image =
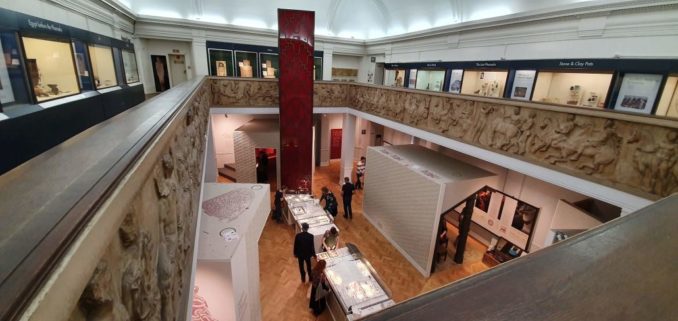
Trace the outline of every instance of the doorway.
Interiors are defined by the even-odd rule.
[[[375,68],[375,70],[374,75],[375,73],[374,84],[377,85],[384,85],[384,75],[385,71],[384,67],[384,63],[376,63]]]
[[[271,191],[277,190],[277,152],[275,148],[255,148],[256,166],[256,171],[257,183],[270,184]]]
[[[331,129],[330,146],[330,159],[337,159],[341,158],[342,133],[342,129],[340,128],[338,129]]]
[[[185,57],[185,55],[169,54],[170,66],[170,73],[172,86],[176,86],[181,83],[185,82],[187,79]]]

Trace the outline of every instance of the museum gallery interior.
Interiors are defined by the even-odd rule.
[[[459,320],[678,320],[676,279],[678,271],[678,1],[634,0],[387,1],[81,0],[0,0],[0,189],[0,320],[62,321]]]

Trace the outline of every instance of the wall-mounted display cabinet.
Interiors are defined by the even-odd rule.
[[[26,57],[26,68],[33,95],[38,102],[42,102],[62,97],[78,94],[80,90],[74,60],[74,55],[71,44],[68,40],[55,39],[45,39],[25,36],[21,37]]]
[[[417,74],[415,89],[419,89],[438,92],[442,91],[445,78],[446,70],[434,70],[420,69]]]
[[[599,108],[604,108],[608,91],[612,80],[613,72],[602,73],[562,72],[544,71],[540,71],[537,76],[536,85],[534,89],[532,101],[577,106]]]
[[[88,128],[138,104],[144,100],[143,86],[126,85],[140,80],[133,46],[130,42],[112,38],[52,21],[0,8],[0,132],[12,132],[0,141],[0,149],[7,151],[4,157],[0,157],[0,174],[5,172]]]
[[[231,76],[235,76],[234,66],[233,50],[214,49],[210,48],[208,51],[208,55],[210,70],[210,75],[224,77]]]
[[[387,85],[398,86],[398,76],[404,73],[403,82],[407,88],[470,95],[537,102],[547,104],[587,108],[610,109],[615,111],[678,118],[678,60],[674,59],[550,59],[544,60],[437,62],[393,63],[385,63],[385,74],[397,77],[388,81]],[[432,70],[445,74],[440,90],[437,85],[439,78],[438,74],[433,75]]]
[[[271,47],[254,45],[208,41],[206,44],[210,76],[228,77],[259,78],[275,79],[279,78],[280,61],[277,47]],[[323,51],[314,51],[314,80],[322,80],[323,76]]]
[[[117,85],[115,66],[113,60],[113,55],[111,47],[99,45],[89,45],[88,47],[91,61],[94,80],[94,82],[96,89],[101,89],[111,87]]]
[[[278,78],[279,74],[279,61],[278,54],[266,53],[260,53],[261,69],[262,78]]]
[[[235,51],[236,67],[236,76],[243,78],[249,78],[258,77],[258,61],[257,52]]]
[[[474,95],[488,97],[502,97],[506,83],[508,72],[504,70],[464,70],[461,91],[462,94]]]

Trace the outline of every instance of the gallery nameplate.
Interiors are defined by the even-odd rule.
[[[51,31],[56,32],[63,33],[63,29],[61,25],[53,23],[40,20],[27,19],[27,24],[30,28],[34,29]]]
[[[592,67],[595,65],[594,62],[588,61],[560,61],[559,64],[559,66],[564,67]]]
[[[475,63],[476,67],[495,67],[498,65],[495,63],[487,62],[483,62],[481,63]]]

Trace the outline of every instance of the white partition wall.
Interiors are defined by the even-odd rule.
[[[199,229],[198,252],[192,310],[197,315],[208,315],[217,320],[254,321],[261,320],[259,296],[259,265],[258,242],[270,210],[270,201],[269,184],[229,184],[209,183],[204,185],[201,208],[201,217]]]
[[[386,147],[369,147],[367,155],[366,178],[368,182],[365,186],[363,208],[365,216],[413,265],[424,276],[430,275],[436,235],[441,214],[450,207],[464,199],[485,185],[496,187],[499,179],[494,174],[417,145],[403,145]]]

